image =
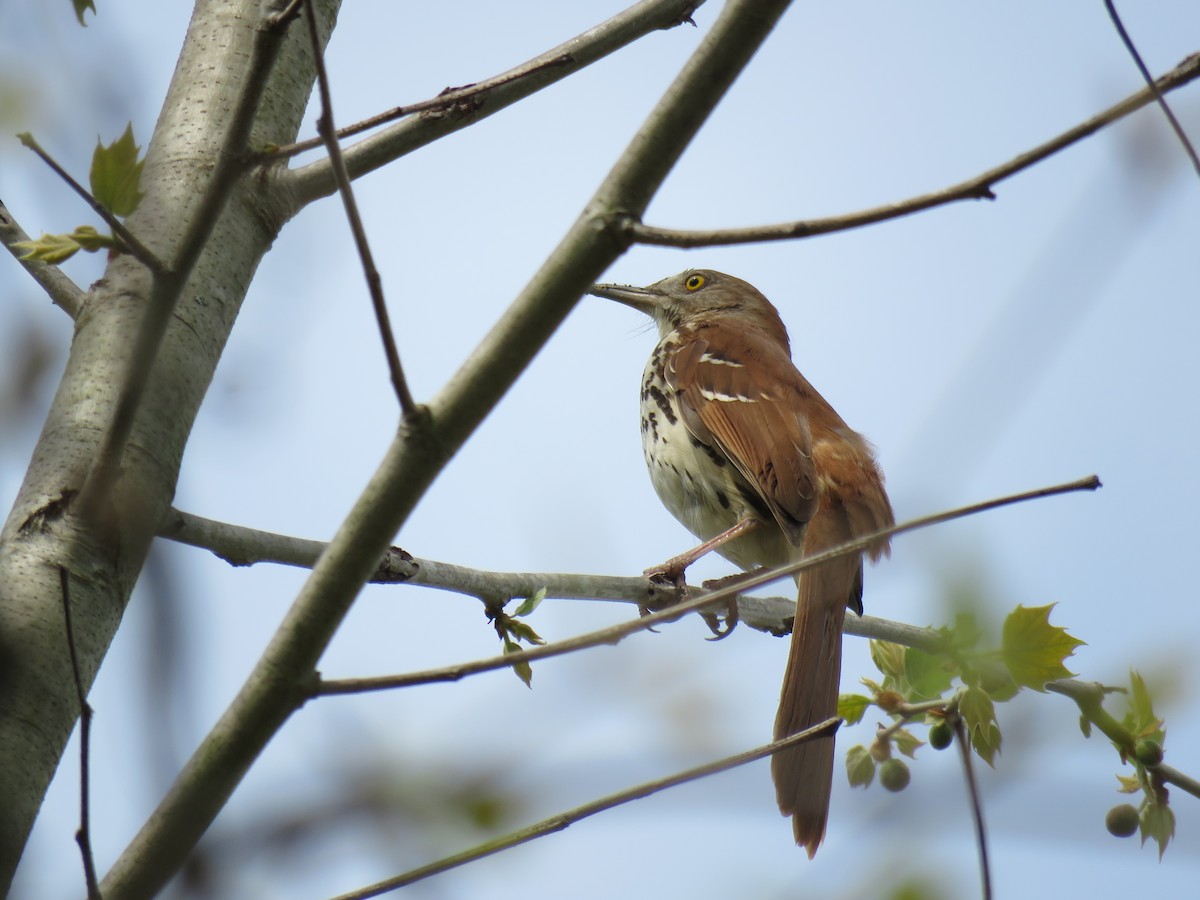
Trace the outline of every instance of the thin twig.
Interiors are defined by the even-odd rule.
[[[528,60],[503,73],[407,108],[411,110],[430,104],[431,115],[410,116],[345,148],[344,155],[351,178],[358,178],[444,136],[474,124],[612,54],[656,30],[668,29],[685,21],[704,0],[641,0],[609,19]],[[328,158],[283,173],[279,188],[280,198],[301,206],[336,191]],[[448,111],[438,115],[439,107]]]
[[[965,778],[967,783],[977,841],[981,870],[982,900],[992,900],[992,887],[988,848],[981,799],[971,757],[972,749],[962,716],[955,716],[954,727],[962,758]]]
[[[1148,87],[1190,159],[1198,175],[1200,175],[1200,158],[1173,112],[1141,57],[1125,27],[1115,7],[1113,0],[1105,0],[1105,5],[1111,20],[1121,39]]]
[[[89,900],[99,900],[100,894],[90,838],[89,781],[90,732],[93,710],[87,701],[79,666],[70,608],[69,573],[65,566],[58,566],[66,636],[70,660],[80,711],[80,825],[76,835],[82,858]]]
[[[376,268],[334,127],[331,93],[312,0],[304,0],[304,4],[322,106],[322,111],[317,122],[317,128],[327,147],[333,172],[365,275],[393,386],[405,418],[411,418],[417,409],[403,373],[382,287],[381,276]]]
[[[17,136],[22,144],[33,151],[37,155],[74,191],[80,196],[109,227],[126,250],[156,275],[165,271],[165,266],[151,250],[147,247],[111,212],[47,153],[29,133],[22,133]]]
[[[735,584],[633,620],[573,638],[496,657],[408,674],[355,679],[321,680],[313,687],[313,696],[370,692],[438,682],[452,682],[471,675],[510,667],[517,663],[552,657],[603,644],[615,644],[631,634],[680,618],[686,613],[724,603],[739,592],[773,582],[848,554],[863,552],[883,539],[1015,503],[1081,490],[1093,490],[1101,486],[1098,478],[1091,476],[1074,482],[1020,493],[904,522],[787,565],[751,574]]]
[[[571,825],[596,814],[675,786],[693,781],[755,761],[808,741],[832,736],[841,724],[841,719],[831,718],[786,738],[728,757],[612,794],[543,820],[535,824],[463,852],[412,870],[396,877],[339,896],[334,900],[365,900],[544,836],[564,830]]]
[[[1134,756],[1136,742],[1135,735],[1102,707],[1105,697],[1114,690],[1098,683],[1081,681],[1076,679],[1065,679],[1046,684],[1045,690],[1067,697],[1075,702],[1082,716],[1110,740],[1125,759]],[[1150,768],[1163,780],[1200,799],[1200,781],[1162,763]]]
[[[335,133],[338,139],[347,138],[411,115],[423,112],[447,112],[465,106],[473,107],[479,105],[484,97],[499,87],[539,74],[545,70],[568,65],[574,61],[569,53],[561,53],[547,58],[539,58],[517,68],[485,80],[456,88],[446,88],[435,97],[405,105],[398,106],[348,126],[337,129]],[[325,140],[324,135],[276,148],[262,155],[266,158],[288,158],[320,146]]]
[[[1108,125],[1153,102],[1157,92],[1144,89],[1085,122],[1040,145],[970,179],[940,190],[898,202],[848,214],[772,225],[728,229],[696,230],[671,229],[645,225],[629,214],[614,214],[614,224],[634,242],[686,248],[806,238],[837,231],[843,231],[905,216],[931,208],[969,199],[994,199],[992,186],[1093,134]],[[1157,81],[1156,91],[1169,92],[1200,77],[1200,54],[1195,54]]]
[[[74,320],[82,310],[86,294],[57,266],[36,260],[22,259],[23,252],[12,248],[14,244],[29,241],[30,237],[15,220],[4,204],[0,201],[0,241],[24,267],[49,297],[52,302],[61,308]]]

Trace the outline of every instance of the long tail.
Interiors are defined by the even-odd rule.
[[[775,739],[780,739],[836,715],[840,678],[841,632],[847,604],[861,598],[862,558],[856,555],[836,559],[801,576],[789,657],[775,727]],[[811,741],[772,757],[772,774],[781,813],[792,816],[795,839],[812,859],[825,834],[834,764],[834,742],[833,737]],[[848,538],[848,527],[831,527],[819,517],[811,523],[805,542],[806,556]]]

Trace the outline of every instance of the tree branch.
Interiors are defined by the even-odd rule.
[[[1115,7],[1113,0],[1105,0],[1106,10],[1120,38],[1169,124],[1175,133],[1198,175],[1200,175],[1200,158],[1181,125],[1171,109],[1144,62]]]
[[[656,30],[670,29],[684,22],[705,0],[642,0],[607,21],[510,70],[486,80],[400,109],[424,112],[343,150],[350,178],[358,178],[444,136],[465,128],[575,73]],[[279,185],[281,195],[290,197],[296,211],[316,199],[330,195],[336,188],[330,159],[324,159],[288,172]]]
[[[931,193],[858,212],[822,218],[771,225],[727,229],[693,230],[671,229],[641,224],[637,217],[624,213],[614,214],[614,225],[628,238],[637,243],[688,248],[796,239],[852,229],[905,216],[928,209],[964,200],[995,198],[992,189],[996,184],[1088,137],[1110,124],[1155,101],[1157,95],[1150,89],[1144,89],[1083,123],[1001,165],[995,167],[967,180]],[[1200,54],[1195,54],[1158,80],[1156,86],[1163,94],[1200,78]]]
[[[468,676],[569,653],[603,644],[615,644],[632,634],[680,618],[687,613],[727,603],[741,590],[750,589],[789,577],[850,553],[862,553],[883,539],[1008,505],[1074,491],[1096,489],[1100,482],[1094,476],[1078,481],[1008,496],[906,521],[786,565],[749,574],[735,583],[703,594],[633,620],[573,638],[485,659],[420,672],[378,677],[320,681],[311,687],[314,695],[361,693],[440,682],[452,682]],[[858,635],[860,630],[885,630],[914,641],[921,649],[940,648],[942,639],[935,631],[890,623],[896,627],[880,628],[884,620],[847,616],[844,632]],[[790,617],[794,616],[795,604],[792,600]]]
[[[841,723],[842,719],[832,718],[787,737],[759,747],[609,795],[460,853],[415,869],[396,877],[338,896],[333,900],[364,900],[401,887],[547,835],[562,831],[571,825],[596,814],[674,787],[750,763],[811,740],[833,737]]]
[[[392,383],[403,415],[407,418],[414,414],[416,405],[405,378],[383,292],[382,281],[375,264],[366,233],[358,208],[335,130],[330,87],[324,62],[318,25],[314,15],[313,0],[304,0],[305,14],[321,100],[322,111],[317,124],[318,131],[328,150],[330,163],[365,276]]]
[[[35,260],[22,259],[23,252],[12,248],[14,244],[31,240],[29,235],[18,224],[4,204],[0,201],[0,241],[34,279],[54,304],[60,307],[73,319],[77,318],[83,307],[86,295],[58,266]]]

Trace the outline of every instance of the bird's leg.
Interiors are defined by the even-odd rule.
[[[653,582],[673,586],[677,601],[687,597],[685,574],[687,568],[701,557],[732,540],[754,529],[759,523],[755,518],[746,518],[739,521],[733,526],[686,552],[673,557],[658,565],[645,570],[643,574]],[[726,626],[723,630],[714,614],[701,614],[717,638],[726,636],[737,621],[736,599],[731,599],[728,604],[726,616]]]
[[[758,521],[753,518],[746,518],[739,521],[733,526],[686,552],[673,557],[660,564],[644,570],[643,574],[652,580],[670,583],[676,586],[681,594],[686,592],[686,584],[684,576],[687,568],[704,555],[757,527]]]

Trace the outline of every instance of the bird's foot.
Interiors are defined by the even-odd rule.
[[[717,611],[711,609],[701,610],[700,615],[714,636],[707,640],[714,641],[723,639],[731,633],[739,622],[739,612],[736,595],[731,595],[722,602],[724,615],[723,619]],[[749,573],[737,573],[732,575],[703,582],[703,588],[708,591],[714,591],[727,588],[746,578]]]

